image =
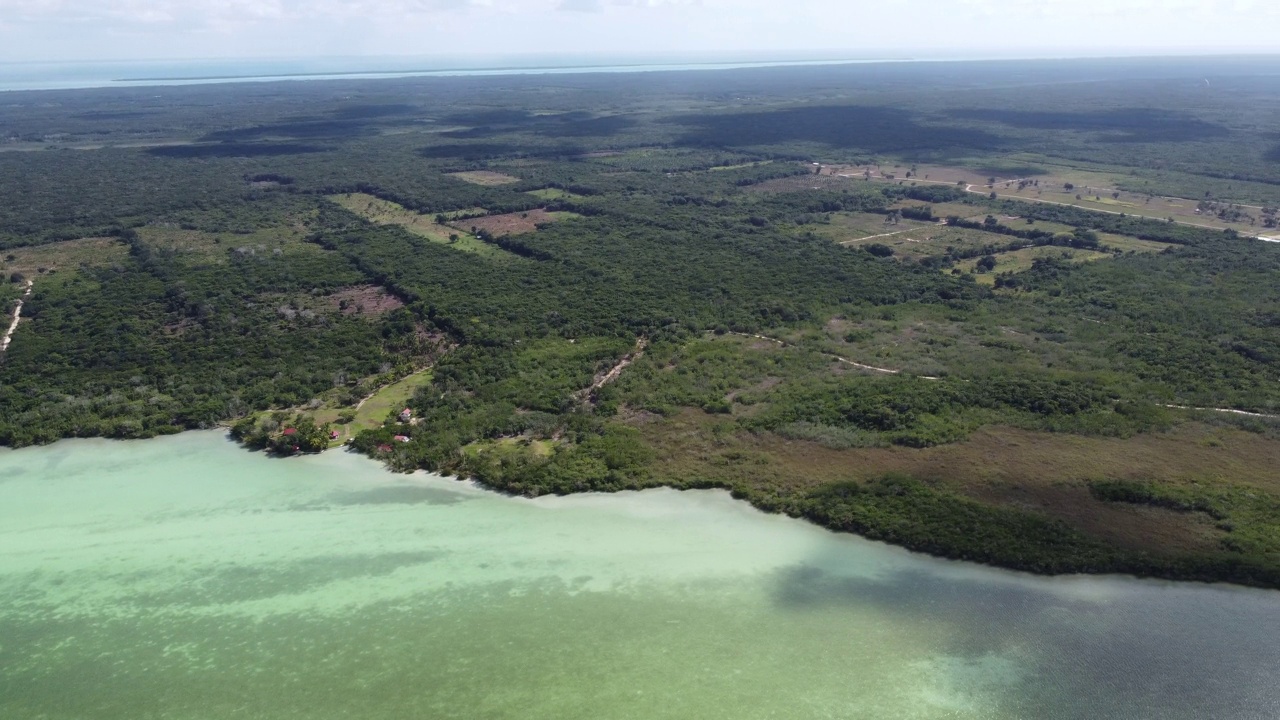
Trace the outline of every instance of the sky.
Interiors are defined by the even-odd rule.
[[[458,59],[505,56],[693,56],[724,59],[758,53],[853,58],[884,57],[1028,57],[1255,52],[1280,52],[1280,1],[1261,0],[0,0],[0,62],[156,59],[411,56]]]

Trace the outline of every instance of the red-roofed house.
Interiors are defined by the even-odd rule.
[[[409,408],[405,408],[400,412],[399,417],[400,422],[409,422],[412,418],[412,410]]]
[[[293,436],[297,434],[297,428],[286,428],[283,432],[283,436]]]

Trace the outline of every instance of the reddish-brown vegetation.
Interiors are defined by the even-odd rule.
[[[380,287],[372,285],[360,285],[343,288],[329,295],[327,299],[331,307],[346,315],[352,315],[357,314],[374,317],[387,313],[404,306],[403,302]]]
[[[513,213],[461,220],[450,224],[454,228],[472,232],[486,231],[494,237],[498,237],[521,234],[535,231],[538,225],[557,221],[557,216],[539,208],[525,212]]]

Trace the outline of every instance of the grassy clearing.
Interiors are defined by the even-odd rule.
[[[446,219],[453,220],[462,217],[488,213],[487,209],[479,207],[472,207],[474,208],[469,208],[441,213]]]
[[[544,188],[536,190],[528,191],[525,193],[547,201],[567,199],[581,199],[585,196],[565,190],[557,188]]]
[[[380,388],[370,396],[357,408],[338,399],[340,391],[336,390],[325,394],[309,405],[285,409],[286,414],[310,416],[317,425],[331,424],[338,433],[338,437],[330,442],[330,447],[340,446],[363,431],[379,428],[407,405],[418,388],[428,385],[432,381],[433,373],[430,367]],[[263,411],[254,416],[258,418],[270,415],[273,411]],[[350,422],[343,422],[343,418],[351,418]]]
[[[554,220],[559,221],[580,218],[584,216],[571,211],[549,211],[545,214]]]
[[[520,178],[498,172],[485,170],[478,171],[468,171],[449,173],[447,175],[469,183],[485,186],[497,186],[521,182]]]
[[[1107,233],[1098,233],[1103,245],[1125,252],[1160,252],[1173,246],[1166,243]]]
[[[74,270],[82,266],[102,267],[123,261],[128,255],[128,246],[114,238],[87,238],[35,246],[16,248],[0,252],[0,270],[6,277],[15,271],[33,280],[51,271],[63,271]]]
[[[380,427],[393,412],[397,412],[405,407],[418,389],[430,384],[433,378],[432,370],[428,369],[406,377],[379,390],[366,400],[356,412],[355,418],[348,427],[349,432],[355,434],[362,430]]]
[[[540,224],[548,223],[582,216],[575,213],[564,211],[549,212],[539,209],[529,211],[465,219],[450,223],[450,227],[465,233],[487,232],[494,237],[500,237],[534,232]]]
[[[305,233],[300,225],[260,228],[249,234],[229,233],[215,233],[174,228],[146,227],[138,230],[139,235],[146,244],[155,249],[171,252],[189,262],[218,264],[226,262],[231,253],[258,255],[283,254],[291,255],[324,253],[320,246],[305,241]]]
[[[830,215],[830,224],[807,226],[804,229],[840,242],[855,242],[875,236],[937,225],[937,223],[921,222],[903,219],[898,225],[885,224],[885,215],[873,213],[851,212],[841,212]]]
[[[997,263],[994,269],[985,273],[976,273],[977,258],[958,262],[955,267],[962,272],[974,274],[976,280],[981,284],[994,285],[996,274],[1007,272],[1021,272],[1031,268],[1035,260],[1050,257],[1075,263],[1095,261],[1113,257],[1108,253],[1047,246],[1020,249],[1016,251],[994,254]]]
[[[469,457],[475,458],[484,455],[495,455],[500,458],[508,456],[521,456],[527,452],[538,458],[548,458],[554,453],[556,443],[549,440],[542,440],[525,437],[517,438],[502,438],[495,440],[473,442],[463,447],[463,452]]]
[[[890,246],[898,258],[917,259],[948,254],[949,250],[967,251],[990,247],[1005,246],[1011,241],[1011,237],[984,231],[930,223],[910,223],[904,221],[895,226],[889,226],[881,232],[892,234],[859,238],[847,243],[848,247],[855,248],[872,243]]]
[[[431,242],[444,245],[456,250],[472,253],[493,259],[507,259],[516,257],[495,246],[485,243],[461,228],[464,224],[475,224],[484,218],[461,222],[450,226],[437,224],[434,216],[423,215],[407,209],[396,203],[365,194],[350,194],[330,196],[330,200],[374,223],[399,226]]]

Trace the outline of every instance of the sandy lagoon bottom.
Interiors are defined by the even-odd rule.
[[[1127,718],[1280,718],[1280,592],[1090,576],[1048,579],[932,559],[753,510],[719,492],[653,491],[531,500],[504,497],[439,477],[392,475],[366,459],[339,452],[279,461],[240,450],[215,432],[136,442],[68,441],[49,447],[0,452],[0,719],[33,719],[430,718]]]

